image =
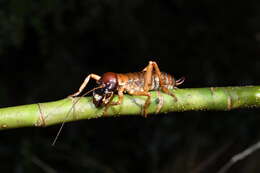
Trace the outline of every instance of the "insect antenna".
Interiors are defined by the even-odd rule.
[[[81,98],[85,96],[91,92],[92,92],[97,89],[105,87],[101,85],[101,86],[96,87],[89,91],[88,91],[81,96],[74,102],[72,106],[69,110],[67,114],[62,122],[62,123],[58,131],[56,136],[55,137],[53,141],[52,146],[55,146],[56,143],[58,138],[59,137],[61,132],[66,120],[68,117],[68,116],[73,109],[73,107],[74,107],[76,103],[78,103]]]

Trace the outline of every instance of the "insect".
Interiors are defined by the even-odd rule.
[[[155,90],[159,90],[171,96],[177,101],[176,97],[173,93],[168,90],[171,89],[176,89],[178,85],[182,84],[185,80],[183,76],[180,80],[175,80],[174,77],[164,72],[161,72],[156,62],[150,60],[149,63],[141,72],[127,73],[123,74],[111,72],[107,72],[100,76],[95,74],[91,74],[87,76],[77,92],[69,96],[75,97],[79,96],[88,83],[90,79],[96,80],[97,87],[93,89],[93,102],[96,107],[100,107],[104,106],[106,113],[107,108],[114,105],[118,105],[122,103],[125,92],[131,95],[142,96],[146,96],[147,98],[143,107],[143,114],[146,118],[147,114],[147,109],[151,101],[151,95],[148,91]],[[117,93],[119,98],[117,102],[112,102],[113,97]]]
[[[90,79],[96,80],[96,87],[81,96],[82,97],[93,91],[93,102],[96,107],[105,107],[104,115],[107,109],[111,106],[118,105],[122,103],[125,92],[131,95],[142,96],[146,96],[147,98],[143,107],[143,114],[146,118],[147,114],[147,109],[151,101],[151,95],[148,91],[154,90],[161,91],[171,96],[177,101],[176,97],[173,93],[168,90],[171,89],[176,89],[178,85],[182,84],[186,78],[183,77],[178,80],[175,80],[174,77],[164,72],[161,72],[156,62],[152,61],[149,61],[149,64],[140,72],[129,73],[123,74],[111,72],[107,72],[100,76],[95,74],[91,74],[86,77],[84,81],[81,85],[78,91],[73,94],[69,95],[69,97],[75,97],[79,96],[87,85]],[[52,144],[54,146],[65,122],[64,120]],[[119,98],[117,102],[112,102],[113,97],[117,93]],[[160,108],[156,110],[159,112]]]

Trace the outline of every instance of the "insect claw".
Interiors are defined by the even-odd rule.
[[[147,118],[147,112],[143,107],[142,114],[144,118]]]
[[[70,98],[74,98],[78,96],[78,94],[76,93],[69,95],[66,97]]]
[[[105,106],[103,114],[104,117],[107,116],[107,113],[109,106],[108,104],[107,106]]]
[[[176,96],[176,95],[171,93],[170,95],[174,98],[175,102],[179,101],[178,100]]]

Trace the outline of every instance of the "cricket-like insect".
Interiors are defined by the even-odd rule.
[[[79,96],[84,89],[88,83],[90,79],[96,80],[97,87],[94,88],[83,95],[84,96],[93,91],[93,102],[96,107],[105,107],[104,115],[109,106],[118,105],[122,103],[125,92],[131,95],[142,96],[147,96],[143,109],[143,114],[146,118],[147,114],[147,109],[150,103],[151,95],[148,91],[154,90],[161,91],[171,96],[177,101],[176,97],[173,93],[168,90],[171,89],[176,89],[178,85],[182,84],[185,80],[183,76],[181,79],[175,81],[174,77],[164,72],[161,72],[156,62],[152,61],[149,61],[149,64],[140,72],[121,74],[120,73],[108,72],[105,73],[101,76],[95,74],[91,74],[87,76],[77,92],[68,97],[74,97]],[[64,121],[61,126],[54,140],[52,145],[55,145],[57,139],[60,133],[65,121]],[[114,96],[116,92],[119,98],[117,102],[111,102]],[[156,110],[159,112],[160,108]]]
[[[98,107],[104,106],[107,108],[105,110],[110,106],[122,104],[124,93],[127,93],[131,95],[143,96],[147,96],[143,109],[143,114],[146,118],[147,114],[147,109],[150,103],[151,95],[148,91],[155,90],[160,90],[167,94],[171,95],[177,101],[176,97],[173,93],[169,91],[169,89],[178,88],[176,87],[184,82],[184,77],[180,79],[175,81],[174,77],[166,73],[161,72],[156,62],[152,61],[149,61],[149,64],[140,72],[121,74],[120,73],[108,72],[104,73],[101,77],[95,74],[91,74],[87,76],[77,92],[69,96],[75,97],[79,95],[83,90],[86,86],[91,78],[95,80],[97,84],[97,88],[93,92],[93,102],[97,108]],[[117,102],[112,102],[115,93],[118,93],[119,98]]]

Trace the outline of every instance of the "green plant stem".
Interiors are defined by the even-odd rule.
[[[96,108],[92,101],[92,97],[84,97],[79,100],[78,98],[68,98],[53,102],[33,104],[27,105],[3,108],[0,109],[0,129],[5,129],[29,126],[48,126],[64,122],[75,121],[83,119],[99,118],[100,117],[106,116],[141,115],[143,105],[146,99],[144,96],[133,96],[125,94],[125,95],[122,105],[113,106],[108,109],[106,115],[104,115],[104,108]],[[217,110],[224,111],[241,108],[247,108],[260,107],[260,86],[246,86],[242,87],[220,87],[202,88],[180,89],[171,91],[177,96],[177,102],[173,97],[161,92],[158,97],[159,92],[155,91],[150,92],[152,93],[151,103],[148,109],[148,114],[155,114],[159,103],[161,103],[159,98],[162,97],[163,103],[160,113],[184,111],[196,111]],[[113,101],[118,100],[117,95]]]

